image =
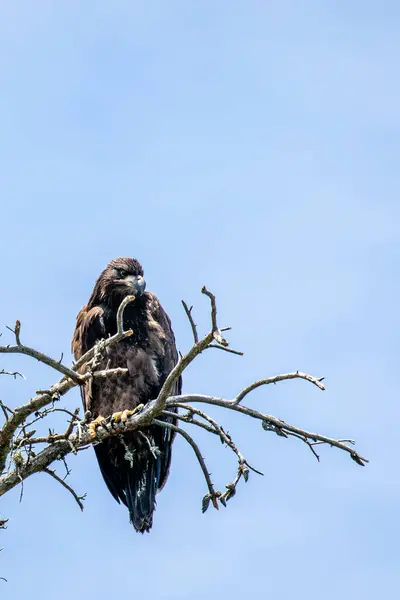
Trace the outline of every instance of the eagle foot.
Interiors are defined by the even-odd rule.
[[[107,425],[106,424],[106,422],[103,416],[99,415],[97,418],[88,425],[88,429],[89,435],[91,439],[92,440],[96,439],[96,431],[98,427]]]
[[[130,410],[126,409],[123,411],[118,412],[114,413],[111,417],[111,422],[117,423],[121,422],[125,424],[129,417],[139,412],[144,406],[144,404],[139,404],[134,410]]]

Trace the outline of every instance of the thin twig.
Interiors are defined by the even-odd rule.
[[[190,323],[192,330],[195,345],[197,343],[198,343],[199,339],[198,336],[197,327],[193,320],[192,313],[193,305],[189,308],[184,300],[181,301],[185,311]]]
[[[217,312],[215,295],[208,290],[207,290],[206,286],[202,286],[201,292],[209,297],[211,304],[211,313],[212,327],[212,331],[216,331],[218,329],[217,320]]]
[[[219,328],[217,324],[217,315],[216,300],[214,295],[203,285],[201,292],[209,297],[211,304],[212,333],[215,340],[222,346],[228,346],[228,342],[223,337]]]
[[[72,417],[64,434],[56,434],[50,433],[49,435],[35,438],[31,437],[34,433],[34,431],[28,433],[28,435],[24,433],[24,437],[22,439],[18,438],[14,441],[14,447],[16,450],[25,446],[30,446],[38,444],[52,444],[58,441],[67,440],[72,433],[74,428],[80,420],[78,416],[80,409],[78,408],[72,413],[66,409],[54,408],[44,410],[45,413],[36,419],[37,420],[43,418],[52,412],[63,412]],[[35,420],[30,423],[31,426],[35,421]]]
[[[52,477],[61,484],[64,488],[68,490],[74,498],[77,503],[79,507],[83,512],[84,508],[82,501],[86,498],[86,493],[82,496],[78,496],[72,487],[71,487],[52,470],[44,467],[43,471]]]
[[[0,400],[0,408],[2,411],[5,417],[6,421],[9,419],[8,412],[13,415],[14,411],[6,405]]]
[[[239,356],[243,356],[245,354],[241,351],[238,351],[227,347],[215,344],[211,344],[207,347],[209,348],[213,348],[225,351],[226,352],[234,354]]]
[[[49,412],[62,412],[68,415],[75,421],[79,421],[80,419],[78,415],[80,411],[79,407],[78,409],[77,407],[73,413],[67,409],[65,408],[58,408],[54,407],[54,408],[49,409]]]
[[[14,334],[16,339],[16,343],[17,345],[21,345],[20,338],[21,322],[18,320],[16,320],[15,328],[14,329],[8,326],[5,327]]]
[[[24,379],[26,379],[24,375],[21,373],[16,371],[12,372],[6,371],[3,369],[0,371],[0,375],[6,375],[13,376],[15,380],[17,377],[18,376]]]
[[[199,416],[208,422],[211,426],[212,432],[219,436],[222,441],[236,454],[239,462],[245,463],[246,461],[241,453],[233,442],[231,436],[227,434],[221,425],[220,425],[213,419],[203,411],[195,407],[181,403],[176,403],[176,407],[186,409],[190,413]],[[173,413],[168,412],[170,411],[163,411],[163,414],[171,416],[174,415],[178,418],[184,420],[189,423],[193,421],[188,417],[184,419],[184,415]],[[207,429],[209,432],[210,430],[208,427]],[[196,425],[199,422],[195,422]]]
[[[271,426],[267,422],[263,422],[263,426],[264,430],[270,431],[274,431],[278,435],[282,437],[286,437],[286,438],[290,435],[299,439],[307,445],[317,460],[320,463],[320,457],[317,453],[313,447],[314,444],[310,442],[307,438],[299,434],[292,432],[288,434],[281,429]]]
[[[19,474],[18,473],[18,477],[20,481],[21,485],[21,490],[19,498],[19,503],[21,503],[23,498],[24,490],[24,481],[23,477]],[[18,467],[17,470],[18,472]]]
[[[67,440],[71,434],[78,420],[79,421],[81,420],[78,416],[80,409],[76,408],[73,414],[69,413],[72,417],[68,427],[65,433],[65,437]]]
[[[325,378],[316,378],[308,374],[302,372],[296,371],[296,372],[278,375],[273,377],[271,377],[254,382],[245,388],[238,394],[234,400],[234,403],[239,404],[244,398],[247,394],[259,387],[265,385],[274,384],[281,381],[286,380],[298,378],[307,380],[315,385],[320,389],[324,391],[327,388],[320,382]]]
[[[348,439],[339,439],[338,442],[344,443],[348,443],[353,445],[354,446],[356,442],[354,441],[356,440]],[[328,442],[322,441],[316,441],[318,442],[314,442],[310,445],[314,446],[317,445],[325,444]]]

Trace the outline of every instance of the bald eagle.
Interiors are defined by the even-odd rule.
[[[100,340],[116,334],[117,328],[117,311],[123,299],[129,295],[135,295],[135,300],[124,309],[124,330],[133,329],[134,334],[111,347],[103,354],[99,369],[125,367],[129,373],[105,378],[95,378],[81,387],[84,409],[90,411],[93,419],[131,410],[156,398],[165,380],[178,361],[178,355],[170,320],[155,295],[146,292],[142,266],[135,258],[118,258],[111,261],[98,279],[88,302],[78,314],[72,342],[72,350],[77,360]],[[131,522],[136,530],[142,533],[151,529],[156,502],[156,493],[162,489],[168,478],[174,432],[170,429],[157,426],[151,426],[141,431],[134,431],[99,442],[94,447],[102,475],[112,496],[128,508]],[[181,393],[181,379],[172,391],[175,396]]]

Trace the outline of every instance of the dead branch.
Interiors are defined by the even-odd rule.
[[[222,337],[221,331],[218,327],[217,322],[217,315],[216,300],[214,295],[204,286],[201,290],[203,294],[207,295],[210,299],[211,305],[211,310],[212,332],[213,336],[217,343],[223,346],[229,346],[228,342]]]
[[[17,319],[14,329],[8,326],[5,327],[14,334],[16,339],[16,343],[17,345],[21,345],[20,336],[21,322],[18,320]]]
[[[167,400],[166,407],[173,407],[178,403],[186,402],[203,403],[236,411],[262,421],[264,429],[280,434],[294,435],[313,441],[317,441],[348,452],[353,460],[362,466],[369,462],[367,459],[359,455],[355,450],[339,440],[315,433],[312,433],[297,427],[291,425],[282,420],[271,415],[265,414],[249,407],[237,404],[234,399],[232,400],[205,395],[189,394],[188,395],[172,396]]]
[[[41,362],[50,366],[57,371],[70,378],[77,383],[80,383],[80,378],[78,374],[64,365],[59,361],[57,361],[37,350],[21,344],[20,335],[21,323],[17,319],[15,329],[8,327],[6,328],[15,334],[16,342],[16,346],[0,346],[0,353],[5,353],[10,354],[17,353],[24,354],[36,359]]]
[[[82,375],[75,372],[79,367],[84,369],[97,353],[103,352],[107,348],[132,335],[133,330],[123,331],[123,316],[126,306],[134,300],[134,296],[128,296],[123,301],[118,309],[117,318],[118,329],[116,334],[106,340],[102,340],[80,358],[74,366],[74,370],[62,366],[65,376],[48,390],[44,391],[26,403],[16,408],[13,413],[0,430],[0,473],[3,472],[11,446],[11,440],[18,427],[32,414],[51,403],[56,401],[74,387],[97,375],[91,371]],[[22,351],[59,371],[62,364],[41,353],[33,350],[33,353]],[[11,347],[11,352],[16,352],[26,348],[20,344],[19,335],[20,325],[18,320],[15,332],[17,340],[17,346],[0,347],[0,351],[8,352]],[[98,371],[100,378],[116,374],[114,370]],[[118,374],[123,370],[117,369]],[[72,377],[68,376],[72,372]]]
[[[195,453],[202,470],[209,490],[209,494],[207,495],[212,502],[214,507],[218,510],[218,504],[217,500],[220,494],[215,491],[212,481],[203,457],[202,456],[198,446],[194,441],[192,437],[184,430],[174,424],[156,419],[153,419],[152,423],[172,430],[178,433],[185,438],[187,442],[191,445]],[[202,512],[205,512],[204,508]]]
[[[240,356],[242,356],[245,354],[241,351],[235,350],[228,347],[222,346],[220,346],[216,344],[210,344],[207,349],[209,348],[213,348],[217,349],[233,354]]]
[[[6,375],[13,376],[15,380],[17,377],[18,376],[24,379],[25,379],[25,376],[21,373],[17,371],[12,372],[6,371],[3,368],[0,372],[0,375]]]
[[[231,437],[217,422],[202,411],[196,408],[184,404],[176,403],[177,407],[185,408],[188,412],[187,415],[178,414],[167,411],[163,411],[163,415],[173,417],[201,428],[220,437],[221,442],[226,444],[237,456],[238,464],[237,474],[233,482],[225,486],[227,491],[223,494],[216,492],[217,497],[224,506],[226,506],[226,502],[233,496],[236,490],[236,486],[242,476],[247,483],[248,479],[249,469],[260,475],[264,474],[254,468],[246,461],[241,453],[233,442]],[[196,414],[209,423],[210,425],[194,419],[192,414]]]
[[[200,403],[231,410],[260,421],[264,430],[272,432],[282,437],[294,437],[305,443],[318,459],[314,446],[324,444],[346,451],[357,464],[364,466],[368,461],[354,450],[354,441],[346,439],[336,439],[294,426],[281,419],[244,405],[243,401],[255,390],[262,386],[293,379],[302,379],[325,391],[322,379],[299,371],[274,376],[254,382],[244,388],[232,399],[221,398],[209,395],[189,394],[171,396],[171,391],[184,370],[206,349],[215,348],[239,355],[240,351],[231,349],[222,332],[231,328],[218,328],[215,296],[203,286],[202,293],[209,298],[211,327],[209,332],[200,339],[191,309],[183,300],[183,306],[191,327],[194,343],[187,353],[183,355],[168,376],[157,398],[147,404],[138,412],[128,417],[126,422],[114,422],[111,415],[101,423],[91,422],[87,413],[84,420],[79,420],[77,408],[74,412],[53,405],[71,389],[86,382],[93,377],[106,377],[127,374],[127,368],[104,369],[98,370],[99,358],[107,348],[133,334],[133,330],[123,331],[123,315],[125,308],[135,297],[130,296],[122,302],[117,314],[117,334],[99,342],[70,368],[33,349],[22,345],[20,341],[20,324],[15,326],[16,346],[0,346],[0,352],[15,352],[24,353],[47,364],[63,374],[63,378],[47,390],[38,391],[37,396],[12,410],[1,402],[5,421],[0,432],[0,496],[21,483],[32,474],[43,471],[51,476],[70,492],[81,508],[83,499],[50,468],[54,460],[64,460],[72,452],[76,452],[107,438],[130,431],[141,430],[151,424],[173,430],[184,438],[192,446],[203,473],[208,491],[202,501],[202,511],[206,510],[211,502],[216,509],[221,502],[225,507],[227,502],[236,492],[237,485],[241,479],[248,480],[249,470],[262,474],[249,464],[230,436],[218,422],[203,411],[192,405]],[[162,415],[176,419],[190,426],[199,427],[216,436],[235,454],[238,466],[235,478],[227,485],[224,494],[216,490],[199,447],[189,433],[177,425],[159,419]],[[67,413],[70,419],[64,433],[56,433],[51,430],[47,436],[35,436],[35,430],[29,429],[38,420],[49,417],[55,411]],[[185,409],[185,413],[170,412],[172,408]],[[7,458],[11,458],[9,469],[4,473]]]
[[[302,372],[296,371],[297,372],[279,375],[265,379],[257,381],[251,384],[242,390],[236,397],[233,401],[237,404],[241,402],[247,394],[261,386],[266,385],[272,384],[276,384],[277,382],[291,379],[300,378],[309,381],[315,385],[321,390],[325,391],[325,386],[320,382],[325,378],[316,378],[312,376]]]
[[[197,329],[196,323],[195,325],[191,312],[192,314],[193,305],[189,308],[184,300],[181,301],[185,311],[190,323],[192,330],[194,341],[195,344],[199,341]]]

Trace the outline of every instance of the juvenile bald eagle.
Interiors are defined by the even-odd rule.
[[[115,413],[131,410],[156,398],[166,378],[177,362],[178,356],[170,320],[155,295],[146,292],[142,266],[135,258],[118,258],[111,261],[98,279],[88,303],[78,314],[72,345],[73,354],[77,360],[99,340],[115,334],[117,330],[117,312],[121,302],[128,295],[135,295],[135,300],[127,306],[124,312],[124,330],[133,329],[134,334],[109,348],[102,358],[100,368],[128,367],[128,374],[104,378],[95,378],[81,389],[85,410],[90,410],[93,419],[101,416],[106,418]],[[131,522],[136,530],[142,533],[151,529],[156,502],[155,497],[165,484],[168,476],[171,459],[171,448],[174,436],[170,429],[157,426],[151,426],[141,431],[127,432],[120,437],[112,437],[95,445],[95,452],[105,482],[114,498],[128,507]],[[173,395],[181,393],[181,379],[172,391]]]

